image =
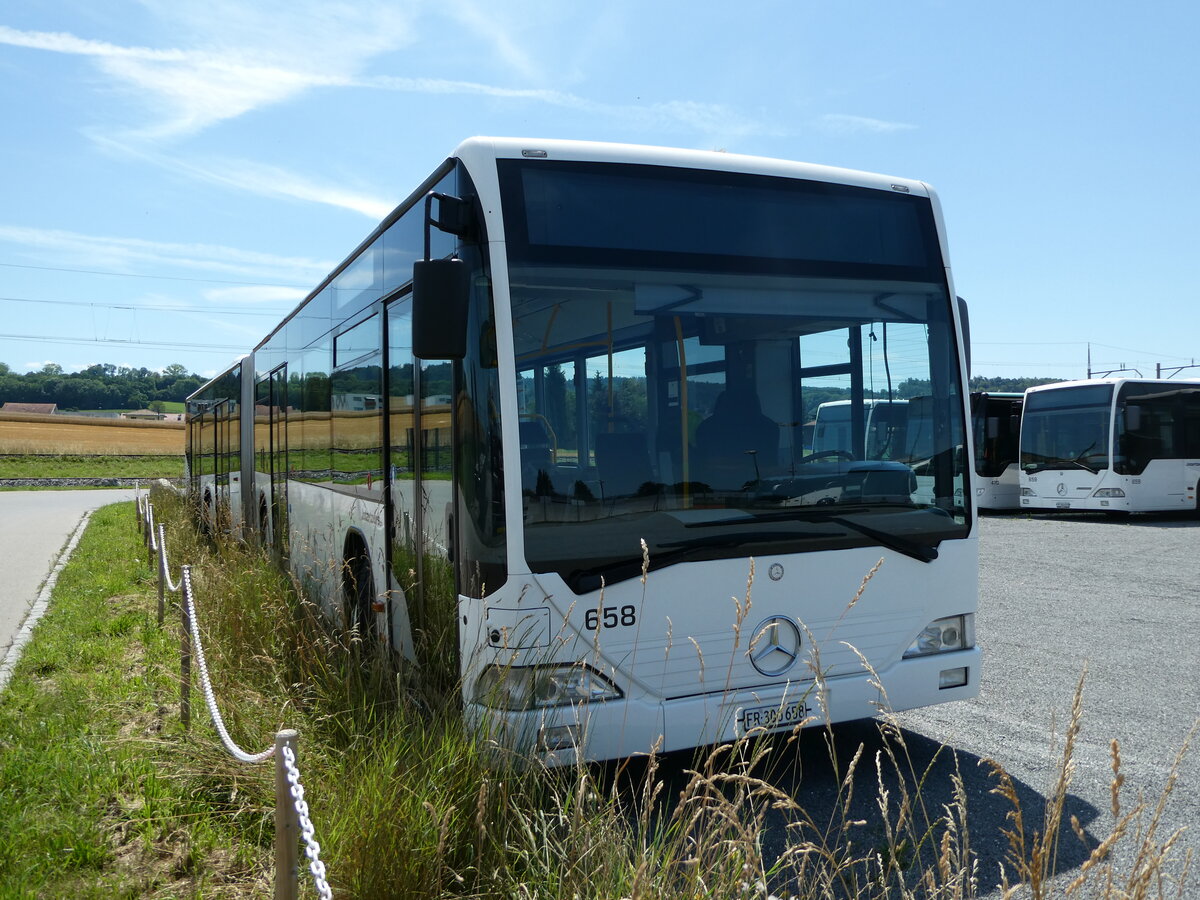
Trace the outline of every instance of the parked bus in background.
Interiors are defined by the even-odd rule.
[[[1098,510],[1123,513],[1198,509],[1200,471],[1200,381],[1107,378],[1036,386],[1026,390],[1020,438],[1021,508],[1059,510]]]
[[[1021,417],[1024,393],[974,392],[970,395],[974,451],[974,470],[972,478],[976,508],[1001,510],[1020,508],[1019,443]]]
[[[731,154],[574,142],[475,138],[463,144],[254,350],[250,360],[193,394],[191,451],[202,454],[241,434],[240,456],[214,448],[211,463],[192,460],[193,489],[216,505],[244,503],[240,519],[307,583],[326,609],[424,677],[457,687],[466,719],[506,744],[558,763],[700,746],[756,732],[791,728],[811,715],[834,722],[976,696],[981,656],[974,639],[978,565],[975,521],[963,501],[967,439],[965,306],[954,299],[938,201],[923,182]],[[904,378],[928,383],[922,493],[912,467],[874,445],[865,410]],[[847,432],[829,453],[804,454],[805,395],[822,387],[847,398]],[[239,494],[218,480],[240,463]],[[865,575],[882,562],[862,597],[850,605]]]
[[[905,433],[907,429],[908,400],[889,400],[868,398],[862,401],[866,439],[866,457],[877,459],[902,455],[905,444]],[[852,431],[854,408],[850,399],[823,402],[817,407],[810,451],[814,454],[827,454],[840,448],[844,449],[852,447]]]

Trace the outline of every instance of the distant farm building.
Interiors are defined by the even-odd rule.
[[[161,421],[166,419],[166,414],[157,412],[147,409],[128,412],[122,415],[126,419],[142,420]]]
[[[7,413],[19,413],[45,415],[57,415],[57,404],[53,403],[31,403],[5,402],[0,410],[0,412]]]

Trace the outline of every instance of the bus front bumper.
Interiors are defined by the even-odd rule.
[[[783,734],[797,727],[843,722],[978,696],[983,652],[977,647],[966,650],[900,660],[884,672],[847,675],[821,681],[783,682],[751,690],[706,693],[664,700],[650,696],[630,697],[589,704],[519,711],[497,709],[476,703],[465,704],[466,721],[498,756],[523,760],[538,759],[549,766],[571,765],[582,759],[596,761],[708,746],[774,732]]]

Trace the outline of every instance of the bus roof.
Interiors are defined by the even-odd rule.
[[[1169,379],[1113,377],[1073,380],[1033,386],[1027,388],[1027,393],[1061,389],[1075,387],[1101,385],[1114,385],[1118,386],[1129,383],[1175,385],[1187,385],[1200,386],[1200,379]]]
[[[683,149],[649,145],[535,138],[473,137],[461,142],[452,155],[469,163],[487,158],[504,159],[547,159],[629,163],[733,172],[744,172],[821,181],[928,196],[933,192],[923,181],[848,169],[772,158],[715,151]]]

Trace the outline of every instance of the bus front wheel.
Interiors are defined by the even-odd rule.
[[[360,536],[353,534],[346,541],[342,571],[343,605],[347,626],[357,635],[363,646],[373,648],[378,642],[378,632],[373,606],[375,591],[371,561],[366,545]]]

